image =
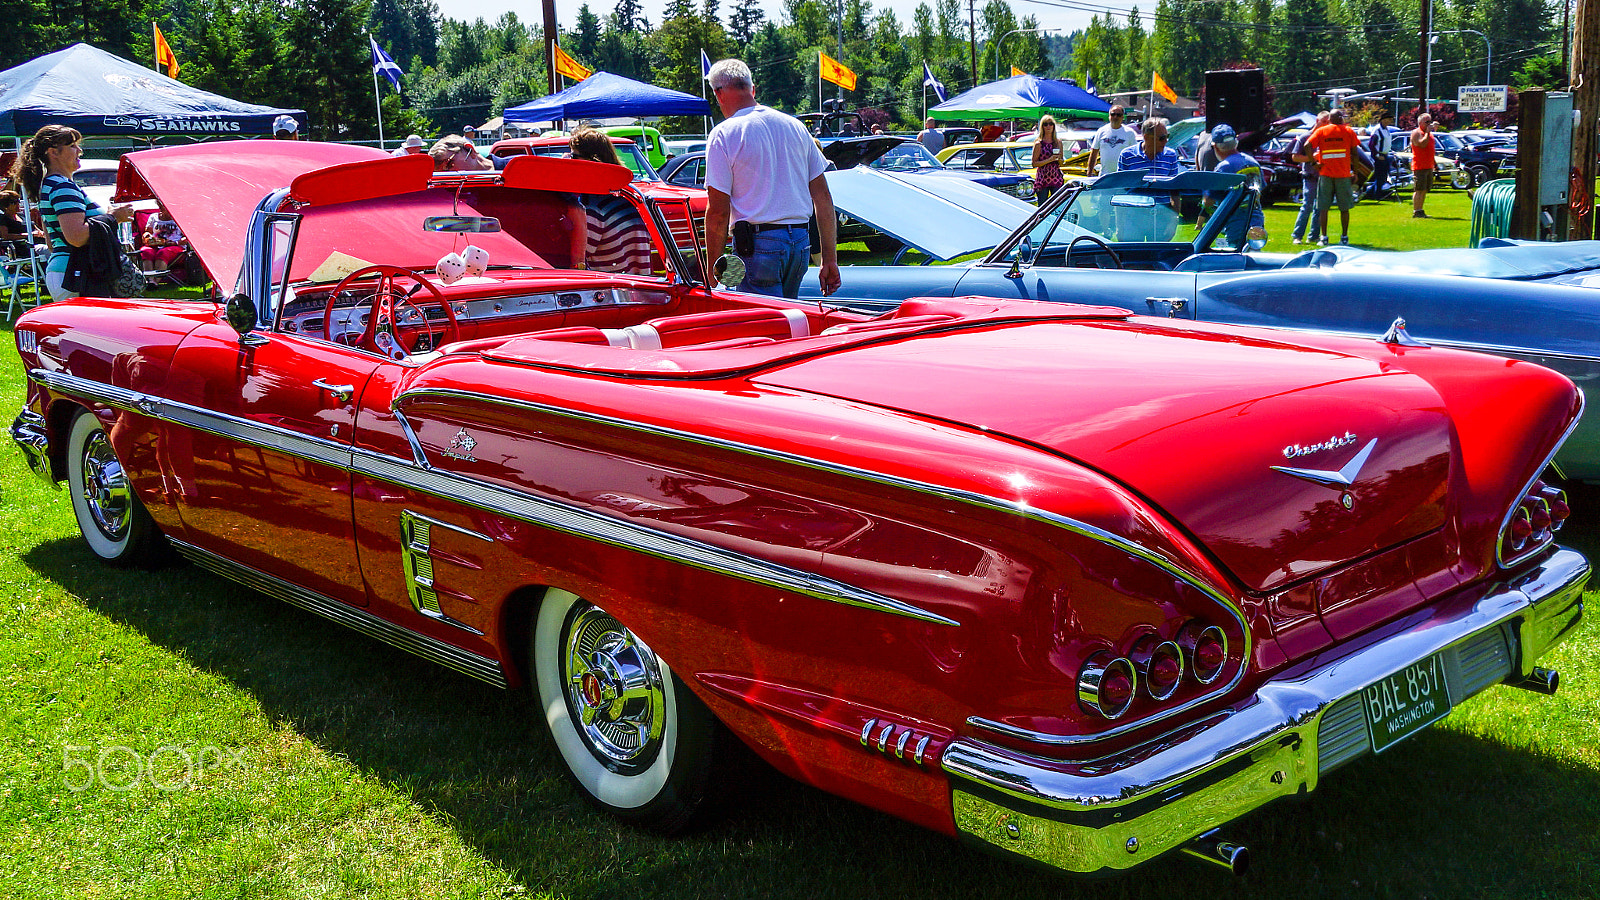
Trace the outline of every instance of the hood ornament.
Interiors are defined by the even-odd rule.
[[[1280,466],[1271,466],[1273,470],[1316,484],[1330,487],[1349,488],[1353,486],[1360,473],[1376,446],[1377,439],[1372,439],[1343,467],[1338,471]]]
[[[1378,341],[1392,345],[1407,347],[1425,348],[1431,345],[1416,339],[1409,335],[1404,318],[1395,318],[1389,329]]]

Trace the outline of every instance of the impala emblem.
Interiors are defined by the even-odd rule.
[[[456,459],[466,461],[476,461],[471,452],[477,445],[477,441],[469,435],[463,426],[455,435],[448,448],[443,451],[444,455]]]
[[[1340,470],[1326,470],[1280,466],[1271,466],[1273,470],[1316,484],[1332,487],[1348,488],[1353,486],[1363,467],[1375,448],[1378,439],[1372,439]],[[1312,448],[1304,448],[1297,445],[1285,449],[1285,455],[1292,458],[1317,449],[1330,449],[1355,443],[1354,435],[1347,432],[1345,436],[1331,440],[1322,445],[1316,445]]]

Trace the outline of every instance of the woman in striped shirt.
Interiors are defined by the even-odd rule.
[[[50,241],[51,253],[45,279],[51,298],[57,300],[80,296],[79,292],[66,290],[63,286],[71,250],[85,246],[89,240],[89,218],[103,212],[71,178],[80,166],[82,135],[76,130],[62,125],[46,125],[24,143],[13,172],[31,197],[37,198]],[[130,221],[132,215],[131,206],[120,205],[111,212],[118,222]]]
[[[636,208],[621,196],[581,195],[581,200],[586,212],[588,234],[584,263],[578,267],[601,271],[648,275],[651,271],[649,235]],[[609,136],[593,128],[578,128],[569,141],[572,157],[622,166]]]

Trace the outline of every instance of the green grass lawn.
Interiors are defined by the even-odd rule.
[[[77,537],[67,497],[36,480],[9,448],[0,461],[0,710],[0,898],[425,898],[439,897],[708,898],[1160,898],[1212,892],[1238,898],[1588,898],[1600,884],[1600,640],[1590,625],[1546,662],[1563,673],[1562,691],[1552,699],[1500,687],[1461,706],[1445,722],[1386,753],[1340,769],[1309,797],[1260,809],[1228,831],[1255,851],[1255,872],[1243,880],[1173,857],[1119,879],[1079,881],[996,857],[772,775],[758,779],[718,822],[684,839],[662,839],[630,830],[589,809],[564,781],[554,752],[523,701],[182,564],[150,574],[100,566]],[[8,325],[0,331],[0,410],[8,424],[23,400],[23,382]],[[1565,541],[1591,554],[1600,549],[1600,492],[1585,491]]]
[[[1399,194],[1398,199],[1358,202],[1350,213],[1350,244],[1368,249],[1405,250],[1446,247],[1467,247],[1471,228],[1471,200],[1468,191],[1447,189],[1430,191],[1426,201],[1427,219],[1413,219],[1410,193]],[[1299,207],[1290,201],[1268,206],[1264,213],[1270,242],[1264,249],[1270,252],[1293,252],[1308,249],[1307,245],[1292,245],[1293,226]],[[1336,207],[1329,212],[1328,223],[1332,241],[1337,242],[1341,233],[1339,212]]]

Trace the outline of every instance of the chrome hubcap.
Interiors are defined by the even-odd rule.
[[[578,730],[592,753],[614,771],[647,767],[660,748],[665,716],[665,692],[660,666],[652,651],[611,616],[593,606],[577,606],[568,621],[563,648],[563,676],[569,708],[575,713]]]
[[[97,432],[87,440],[82,459],[83,497],[88,510],[98,529],[107,537],[114,540],[125,538],[132,497],[127,478],[104,432]]]

